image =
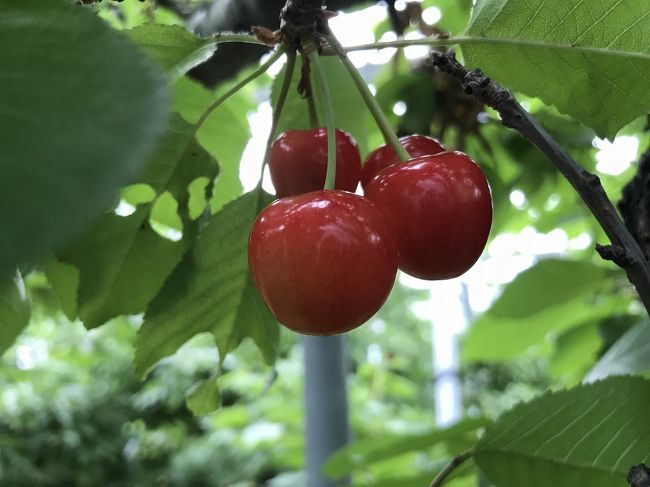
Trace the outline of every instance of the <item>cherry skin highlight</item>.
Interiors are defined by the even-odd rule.
[[[290,196],[323,189],[327,170],[327,130],[323,128],[304,130],[293,130],[283,133],[272,145],[269,156],[269,168],[272,181],[278,197]],[[356,190],[361,174],[361,157],[356,142],[349,134],[337,129],[336,134],[336,152],[337,158],[335,188],[352,192]]]
[[[361,183],[364,191],[372,178],[381,170],[392,165],[400,162],[399,158],[393,148],[389,145],[384,145],[373,151],[367,156],[362,168],[361,177]],[[428,155],[433,155],[445,151],[445,148],[435,139],[428,136],[420,135],[411,135],[400,138],[400,142],[412,158]]]
[[[454,278],[466,272],[479,258],[487,242],[492,222],[492,200],[489,185],[480,167],[462,152],[444,152],[439,154],[419,157],[402,164],[396,164],[380,171],[366,188],[366,197],[374,202],[386,213],[394,227],[398,243],[400,269],[415,277],[430,280]]]
[[[391,291],[397,271],[397,244],[391,227],[384,214],[369,200],[351,193],[335,190],[320,191],[279,199],[264,209],[255,221],[249,237],[248,255],[249,265],[253,280],[264,301],[280,323],[299,333],[313,335],[331,335],[345,332],[360,326],[376,313],[383,304]]]

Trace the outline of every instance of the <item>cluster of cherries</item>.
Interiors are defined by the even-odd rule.
[[[398,268],[410,275],[427,280],[449,279],[463,274],[477,261],[486,244],[492,222],[492,200],[488,183],[481,169],[464,153],[446,150],[433,138],[415,135],[402,138],[400,142],[412,158],[401,164],[396,153],[390,146],[383,146],[370,153],[362,167],[359,150],[352,137],[342,131],[336,130],[336,177],[334,190],[323,190],[327,167],[327,134],[325,128],[285,132],[272,145],[269,160],[271,178],[279,198],[263,210],[255,222],[249,238],[248,259],[254,283],[269,308],[280,323],[297,332],[314,335],[329,335],[348,331],[364,323],[380,309],[391,291]],[[365,196],[354,194],[360,180]]]

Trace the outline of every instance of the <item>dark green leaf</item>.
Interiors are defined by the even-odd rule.
[[[626,485],[625,476],[630,465],[637,464],[647,460],[650,452],[650,423],[646,415],[650,398],[650,382],[637,378],[614,378],[589,385],[583,385],[570,390],[545,394],[504,414],[485,434],[476,447],[475,461],[491,482],[500,487],[549,487],[574,487],[580,485],[592,487],[622,487]]]
[[[78,315],[78,292],[80,276],[80,272],[76,267],[52,258],[44,267],[45,274],[52,287],[55,294],[60,302],[62,311],[70,321],[74,321]]]
[[[266,360],[271,363],[275,358],[279,336],[278,325],[264,304],[253,284],[248,270],[247,253],[248,236],[255,218],[270,199],[260,189],[246,194],[226,206],[209,220],[193,248],[168,280],[160,293],[151,304],[136,342],[135,366],[138,374],[143,375],[160,359],[175,352],[182,344],[198,333],[210,332],[214,334],[221,358],[238,346],[244,337],[251,337],[263,353]]]
[[[0,63],[4,73],[0,79],[0,131],[2,138],[0,149],[0,273],[7,273],[16,263],[39,259],[54,247],[61,246],[108,206],[120,186],[135,176],[164,126],[167,109],[164,79],[149,60],[122,34],[111,29],[91,11],[66,1],[4,0],[0,19]]]
[[[619,129],[650,110],[650,26],[647,3],[639,0],[574,1],[554,0],[479,0],[475,6],[466,32],[473,40],[462,47],[468,66],[482,68],[486,73],[507,86],[556,106],[558,110],[595,129],[599,135],[612,138]]]

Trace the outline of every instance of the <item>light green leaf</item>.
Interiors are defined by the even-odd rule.
[[[326,74],[334,110],[336,127],[347,132],[353,136],[357,143],[362,155],[367,152],[367,108],[359,92],[343,65],[335,56],[330,57],[323,57],[321,61]],[[297,90],[301,74],[300,65],[301,61],[299,57],[278,127],[278,134],[291,129],[306,129],[311,128],[306,100],[301,97]],[[274,81],[271,100],[275,109],[285,71],[284,67]],[[324,126],[324,120],[321,115],[320,123]],[[320,103],[316,97],[318,107]]]
[[[613,378],[590,385],[582,385],[570,390],[545,394],[504,414],[485,434],[476,446],[475,461],[491,482],[500,487],[520,486],[535,487],[574,487],[578,485],[593,487],[626,487],[625,475],[630,466],[647,460],[650,454],[650,424],[645,413],[650,402],[650,382],[637,378]]]
[[[149,224],[152,208],[151,204],[138,206],[135,212],[127,217],[121,217],[111,213],[101,217],[89,231],[60,254],[60,259],[80,270],[80,282],[78,294],[80,317],[88,327],[95,327],[118,315],[142,313],[161,288],[165,280],[180,261],[196,231],[196,224],[188,221],[189,184],[199,176],[214,177],[218,169],[214,160],[195,141],[195,128],[176,115],[170,121],[168,132],[161,140],[156,151],[148,161],[139,179],[140,184],[152,188],[156,193],[166,195],[173,207],[172,218],[160,210],[156,216],[164,221],[160,222],[177,229],[183,228],[183,239],[178,242],[173,242],[158,235]],[[184,227],[177,221],[180,217],[176,211],[177,202],[187,223]]]
[[[472,39],[461,47],[468,66],[481,68],[490,76],[506,86],[532,96],[538,96],[547,103],[555,105],[558,110],[595,129],[599,135],[613,138],[619,129],[636,118],[650,111],[650,16],[647,3],[642,0],[604,0],[595,2],[582,0],[479,0],[475,5],[466,34]]]
[[[248,269],[247,254],[248,235],[256,217],[270,199],[261,189],[246,194],[226,206],[209,220],[193,248],[168,280],[160,293],[150,305],[136,341],[135,366],[138,374],[143,375],[160,359],[175,352],[182,344],[198,333],[211,332],[215,337],[221,358],[236,347],[246,337],[252,338],[270,364],[276,357],[279,333],[278,325],[266,307],[254,286]]]
[[[23,282],[21,277],[18,276],[14,279],[5,279],[0,286],[0,353],[4,352],[11,346],[22,331],[29,323],[31,312],[31,307],[26,294]]]
[[[206,415],[214,411],[219,408],[221,400],[221,396],[218,383],[218,377],[215,376],[199,382],[189,391],[186,399],[186,403],[189,409],[197,416]]]
[[[585,325],[576,327],[571,329],[559,336],[555,343],[554,352],[550,360],[549,372],[552,376],[563,379],[565,384],[576,384],[581,381],[585,373],[593,365],[602,346],[603,341],[599,331],[599,323],[593,322]]]
[[[585,381],[590,382],[614,375],[621,375],[645,373],[650,372],[650,323],[646,321],[635,326],[626,333],[611,347],[586,376]]]
[[[572,327],[604,318],[616,312],[623,311],[629,306],[629,297],[607,294],[597,297],[597,292],[607,285],[611,273],[608,269],[584,262],[564,260],[547,259],[518,275],[503,291],[492,307],[475,321],[465,338],[462,352],[464,361],[495,360],[506,360],[514,358],[531,346],[540,343],[551,332],[562,332]]]
[[[179,78],[192,68],[208,60],[217,48],[217,42],[215,37],[204,39],[196,36],[180,26],[174,25],[147,24],[137,27],[127,32],[130,38],[139,45],[152,57],[164,67],[174,81]]]
[[[226,203],[235,199],[243,192],[239,177],[241,157],[251,135],[246,113],[255,108],[245,92],[240,91],[227,100],[214,112],[207,119],[197,134],[197,138],[202,147],[220,162],[220,174],[215,186],[212,208],[215,212]],[[214,100],[223,94],[224,87],[220,87],[213,93],[195,82],[183,77],[174,86],[175,99],[174,106],[185,119],[192,123],[196,122]]]
[[[341,449],[329,457],[323,468],[323,472],[334,479],[342,477],[351,473],[357,469],[362,469],[374,463],[378,462],[410,452],[425,450],[447,440],[469,435],[468,434],[488,425],[490,421],[486,419],[480,418],[466,420],[449,428],[436,430],[427,433],[365,439],[356,441]]]
[[[158,136],[163,130],[167,112],[167,98],[164,79],[153,64],[122,34],[110,28],[90,10],[66,1],[4,0],[0,20],[0,63],[4,73],[0,78],[0,217],[0,274],[9,272],[16,263],[37,260],[53,249],[62,245],[109,205],[118,189],[136,175]]]

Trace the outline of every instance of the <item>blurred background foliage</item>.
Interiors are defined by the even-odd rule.
[[[441,441],[435,440],[434,382],[431,324],[415,309],[430,298],[429,291],[412,289],[398,282],[386,306],[369,324],[349,334],[351,423],[356,443],[327,466],[334,478],[352,472],[355,485],[394,486],[423,485],[449,456],[472,444],[483,425],[519,401],[528,399],[545,390],[576,384],[621,337],[640,321],[642,314],[622,271],[596,257],[592,244],[605,238],[570,186],[532,145],[502,127],[494,113],[480,106],[430,69],[426,62],[399,55],[384,65],[367,65],[363,71],[376,90],[378,100],[401,134],[422,133],[436,135],[449,147],[463,149],[481,164],[491,183],[496,209],[489,257],[497,256],[505,238],[514,241],[514,256],[529,257],[518,276],[500,275],[496,264],[492,303],[479,306],[461,346],[462,364],[456,373],[462,384],[464,421]],[[280,358],[272,371],[265,363],[249,341],[219,364],[218,352],[209,336],[198,336],[156,367],[144,383],[133,374],[133,341],[142,317],[120,318],[89,332],[78,322],[69,322],[43,276],[34,273],[26,278],[27,292],[34,306],[30,325],[0,363],[0,484],[15,486],[100,485],[139,486],[161,485],[294,487],[303,485],[302,350],[298,336],[282,331]],[[623,186],[634,175],[635,163],[608,172],[604,158],[613,145],[596,139],[594,133],[533,98],[517,97],[580,163],[599,174],[612,199],[618,200]],[[147,2],[104,2],[93,7],[116,28],[128,28],[147,22],[185,24],[205,2],[179,0],[160,6]],[[444,31],[460,32],[467,21],[471,2],[463,0],[424,0],[421,9],[438,8],[441,15],[434,26]],[[239,124],[271,93],[269,76],[241,91],[224,109],[235,113]],[[186,403],[198,381],[217,377],[220,410],[196,417]],[[185,78],[175,86],[178,111],[192,112],[192,100],[215,95]],[[563,249],[517,250],[517,235],[553,235],[564,237]],[[619,134],[635,159],[649,144],[641,119]],[[250,133],[247,128],[230,135],[231,159],[240,159]],[[395,25],[387,15],[375,28],[375,39],[390,39]],[[469,466],[449,486],[476,485],[475,471]],[[366,148],[381,145],[380,135],[368,117]],[[404,35],[421,30],[414,18],[407,20]],[[375,2],[348,2],[362,8]]]

